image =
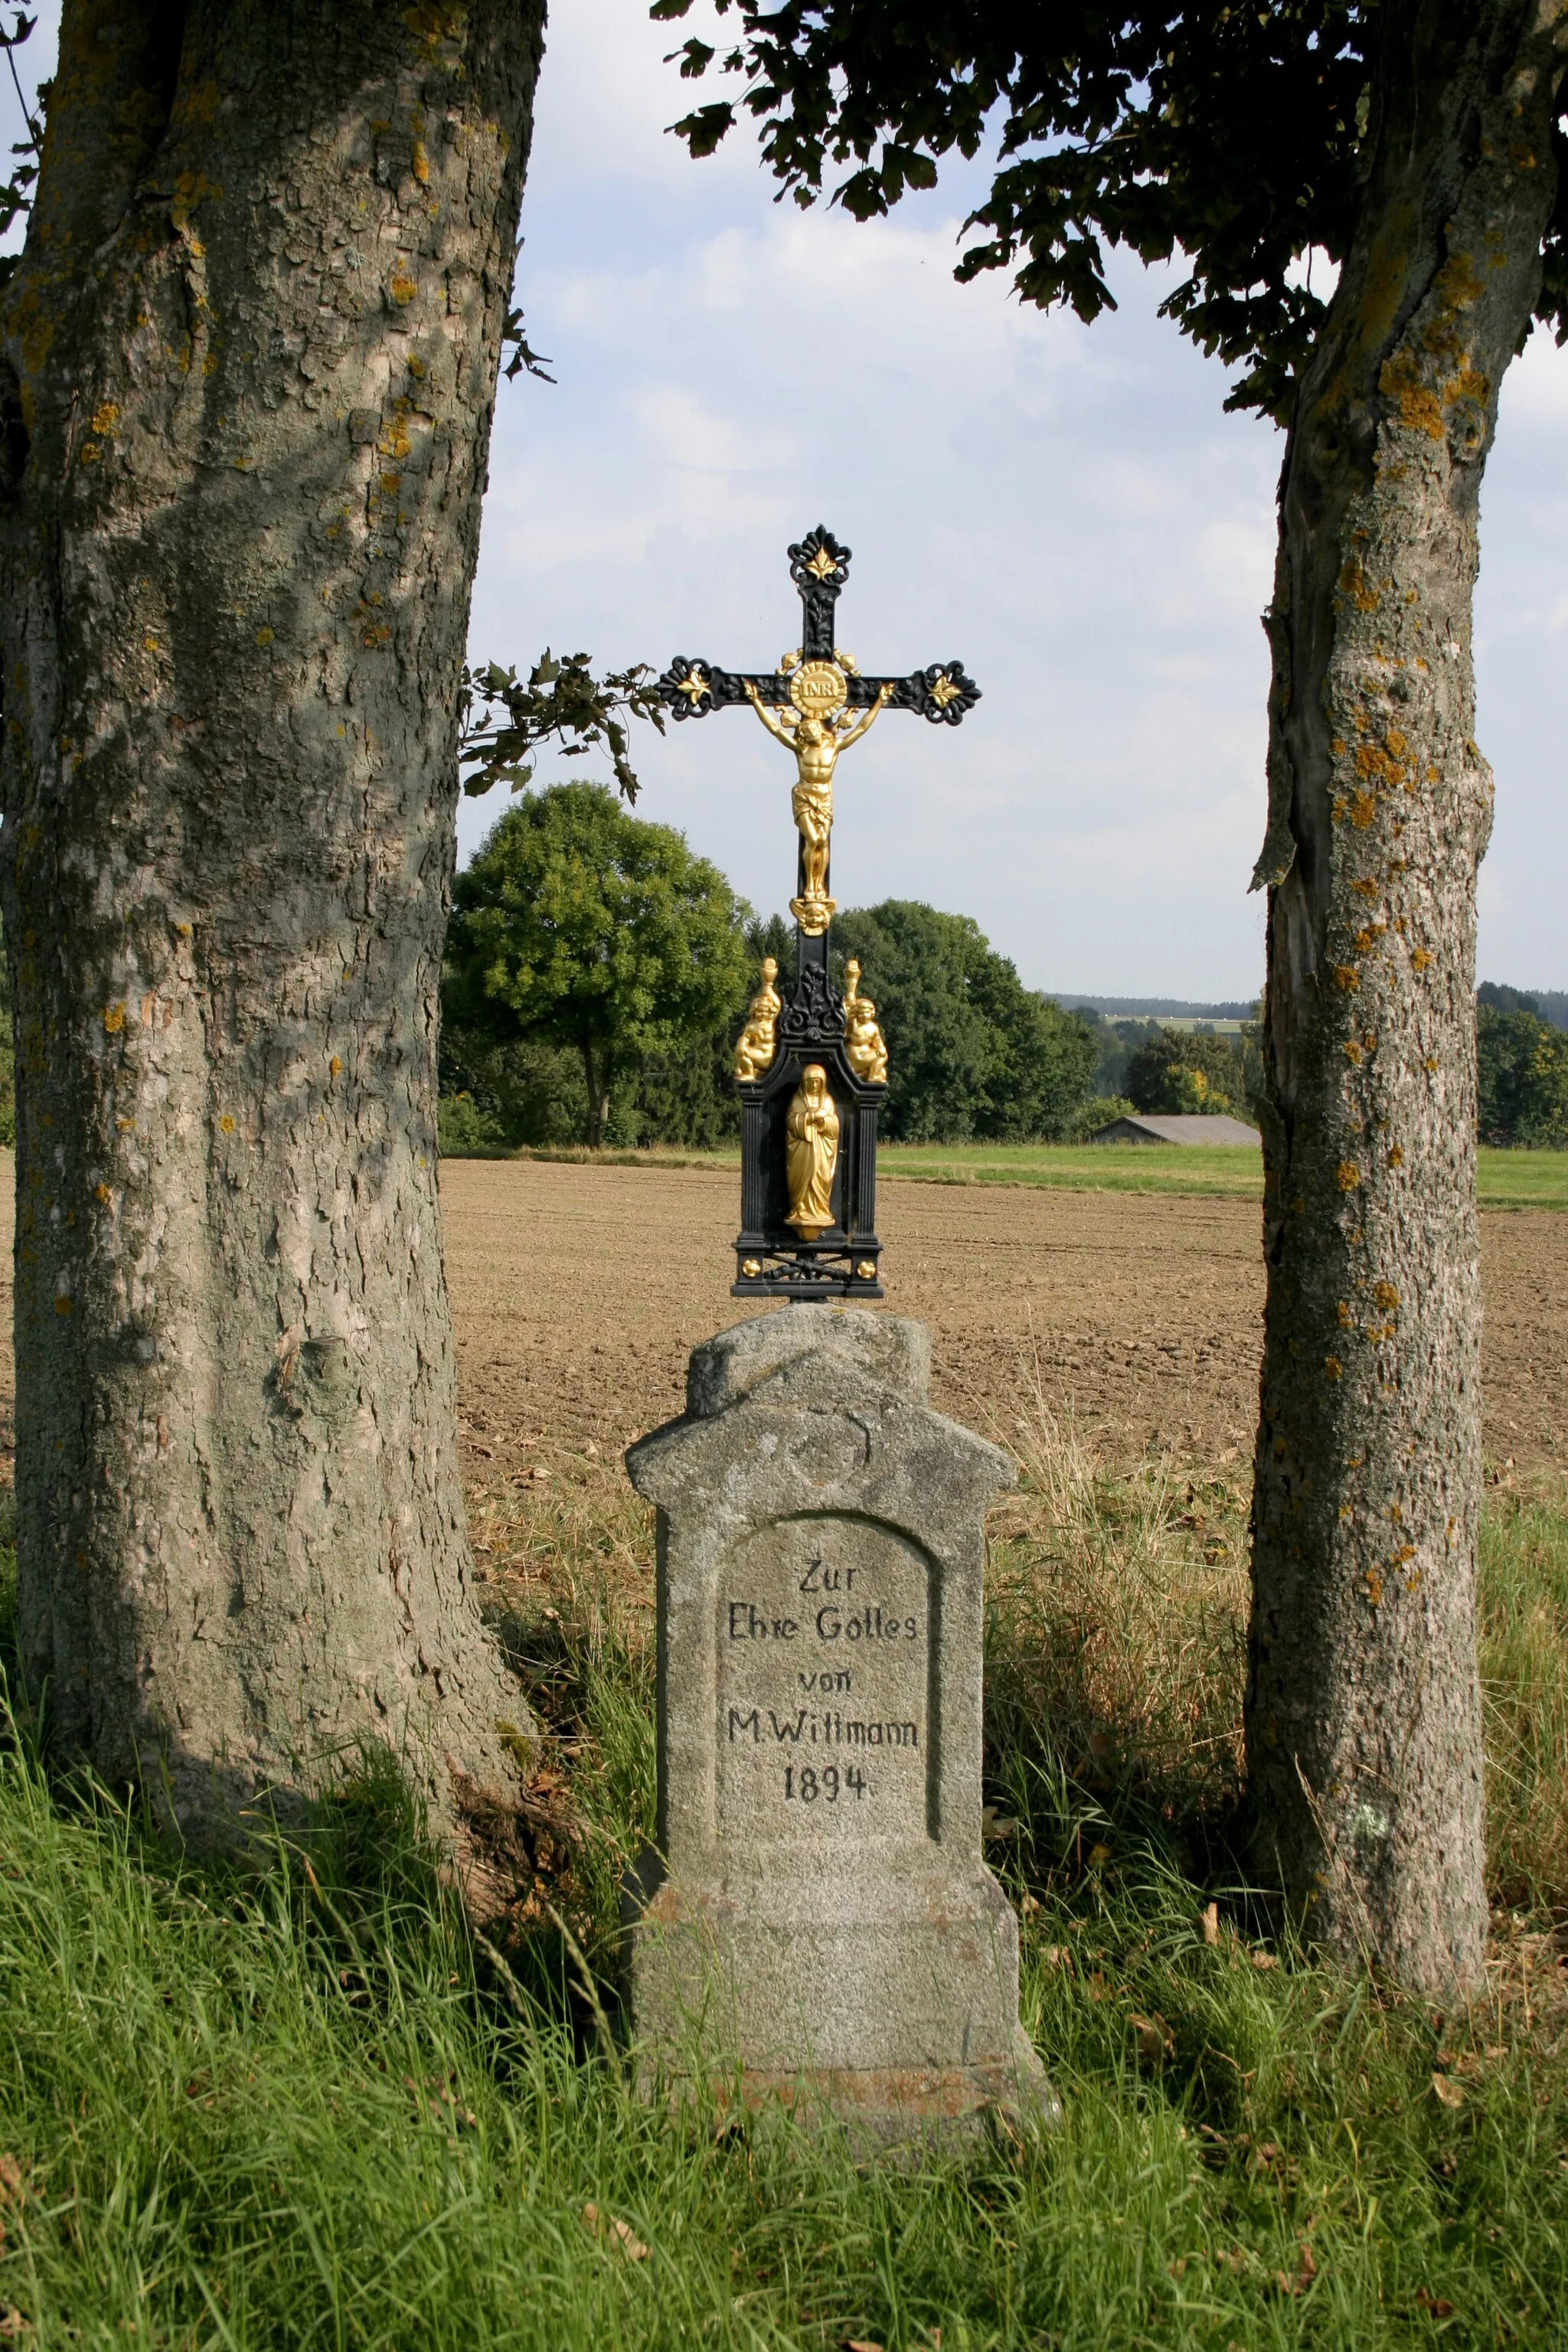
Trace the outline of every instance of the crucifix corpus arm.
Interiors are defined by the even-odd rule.
[[[746,694],[760,719],[770,734],[788,748],[794,749],[792,731],[793,722],[786,724],[773,715],[761,698],[753,681],[748,678],[744,681]]]
[[[876,700],[852,726],[839,732],[837,739],[837,749],[841,751],[858,741],[868,730],[895,692],[895,681],[889,680],[880,685]]]

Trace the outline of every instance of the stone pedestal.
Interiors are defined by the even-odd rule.
[[[1015,1475],[1005,1454],[929,1409],[929,1337],[922,1325],[849,1308],[801,1304],[741,1325],[696,1349],[689,1361],[687,1415],[634,1445],[626,1458],[634,1486],[658,1505],[658,1816],[657,1841],[627,1886],[632,2023],[645,2076],[740,2078],[742,2095],[820,2099],[872,2136],[894,2137],[977,2120],[994,2105],[1050,2116],[1056,2105],[1017,2016],[1017,1923],[980,1853],[984,1511]]]

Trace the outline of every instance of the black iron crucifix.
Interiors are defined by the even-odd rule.
[[[835,607],[847,576],[851,552],[821,527],[787,550],[803,609],[802,645],[770,673],[738,673],[679,655],[658,681],[661,697],[678,719],[705,716],[717,708],[750,703],[769,732],[790,751],[798,767],[792,803],[800,837],[795,898],[797,969],[787,1002],[776,991],[771,959],[737,1049],[736,1072],[742,1106],[742,1229],[737,1240],[736,1296],[879,1297],[880,1243],[875,1232],[875,1149],[878,1109],[885,1090],[887,1057],[871,999],[858,994],[859,967],[847,965],[847,998],[833,989],[828,964],[828,929],[837,905],[827,892],[836,760],[888,709],[915,711],[931,722],[956,725],[981,696],[957,660],[896,677],[867,675],[836,646]]]

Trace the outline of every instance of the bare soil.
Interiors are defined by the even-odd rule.
[[[1258,1206],[1226,1200],[891,1182],[879,1190],[889,1308],[931,1324],[938,1405],[1005,1440],[1022,1401],[1035,1391],[1120,1456],[1153,1448],[1211,1463],[1249,1456],[1255,1414],[1263,1287]],[[558,1447],[608,1455],[681,1409],[689,1349],[745,1311],[729,1294],[739,1185],[733,1171],[449,1160],[442,1171],[447,1259],[457,1338],[464,1469],[472,1494],[492,1492]],[[1526,1470],[1568,1465],[1568,1219],[1551,1212],[1482,1212],[1486,1441],[1490,1458]],[[0,1183],[0,1476],[8,1479],[13,1399],[10,1349],[10,1182]]]
[[[1010,1188],[954,1187],[893,1181],[879,1188],[889,1307],[932,1326],[935,1402],[1005,1441],[1019,1404],[1035,1389],[1118,1456],[1159,1449],[1208,1463],[1251,1457],[1263,1293],[1259,1211],[1254,1202]],[[555,1444],[607,1454],[681,1410],[689,1349],[746,1311],[729,1294],[739,1192],[735,1172],[464,1160],[443,1168],[447,1257],[458,1343],[465,1465],[472,1492],[489,1490]],[[1487,1446],[1496,1462],[1536,1469],[1568,1461],[1568,1219],[1550,1212],[1482,1213]]]

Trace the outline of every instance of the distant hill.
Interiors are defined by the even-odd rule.
[[[1204,1003],[1163,998],[1129,998],[1071,993],[1060,991],[1047,991],[1064,1010],[1085,1006],[1110,1018],[1181,1018],[1244,1020],[1255,1017],[1256,1000]]]
[[[1522,990],[1500,983],[1483,982],[1478,990],[1478,1001],[1501,1012],[1523,1009],[1534,1012],[1540,1019],[1561,1031],[1568,1032],[1568,991]]]
[[[1066,1011],[1084,1006],[1111,1019],[1147,1019],[1250,1020],[1256,1017],[1256,1001],[1198,1002],[1166,998],[1131,998],[1077,993],[1058,990],[1046,992]],[[1478,1000],[1503,1012],[1521,1008],[1533,1010],[1543,1022],[1568,1034],[1568,991],[1522,990],[1500,983],[1483,982],[1478,990]]]

